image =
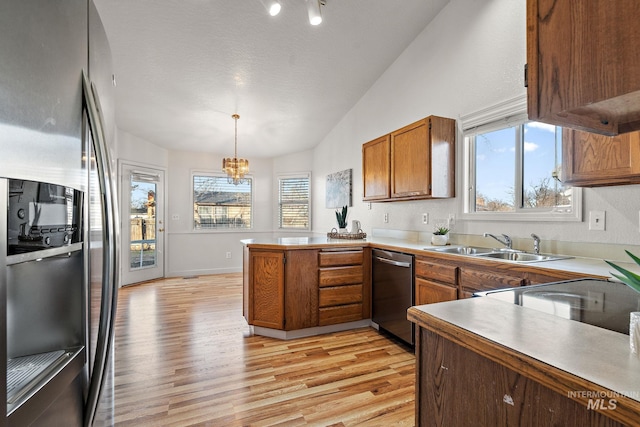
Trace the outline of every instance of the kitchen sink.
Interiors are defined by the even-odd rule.
[[[431,250],[444,253],[458,254],[465,255],[477,255],[494,252],[494,249],[482,247],[468,246],[450,246],[452,247],[434,248],[429,249]]]
[[[486,258],[490,258],[521,263],[527,263],[549,261],[571,258],[570,256],[547,254],[538,254],[516,250],[506,249],[500,249],[471,246],[449,246],[438,248],[426,248],[424,249],[443,253],[463,255]]]
[[[509,251],[500,251],[498,252],[494,252],[478,254],[479,257],[491,258],[524,263],[525,262],[535,262],[548,261],[571,258],[567,256],[544,254],[538,254],[525,252]]]

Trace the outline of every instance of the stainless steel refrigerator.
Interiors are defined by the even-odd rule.
[[[0,370],[0,401],[6,400],[5,410],[0,412],[0,425],[112,425],[113,399],[113,321],[115,316],[118,276],[118,212],[116,203],[112,156],[114,132],[114,87],[108,43],[97,12],[91,0],[1,0],[0,5],[0,355],[7,368]]]

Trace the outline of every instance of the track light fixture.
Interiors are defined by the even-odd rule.
[[[275,0],[260,0],[263,5],[271,16],[275,16],[279,14],[281,10],[281,5],[279,1]]]
[[[320,8],[321,4],[321,0],[306,0],[309,20],[310,24],[314,26],[319,25],[322,21],[321,9]]]

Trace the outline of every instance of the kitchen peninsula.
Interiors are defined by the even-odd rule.
[[[630,352],[629,339],[626,335],[491,298],[483,297],[409,308],[408,316],[418,327],[416,349],[416,426],[473,425],[536,426],[545,425],[582,426],[592,425],[605,426],[639,425],[640,420],[640,358]]]
[[[466,256],[438,253],[427,249],[433,247],[416,239],[402,239],[372,236],[364,240],[330,239],[322,235],[313,235],[306,237],[267,237],[243,240],[243,313],[256,334],[287,339],[371,325],[371,252],[373,248],[407,253],[415,256],[415,305],[438,301],[432,298],[433,289],[446,289],[452,299],[469,297],[472,291],[525,285],[589,277],[609,278],[609,267],[601,260],[579,257],[555,261],[526,264],[513,263],[490,259],[481,260]],[[442,271],[450,272],[451,280],[444,282]]]

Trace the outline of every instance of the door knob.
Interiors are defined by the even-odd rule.
[[[164,228],[160,228],[159,230],[158,228],[158,232],[164,232]]]

